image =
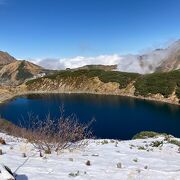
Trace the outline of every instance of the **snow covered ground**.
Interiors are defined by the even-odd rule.
[[[152,147],[152,142],[165,140],[161,135],[161,137],[148,139],[124,141],[104,140],[91,140],[89,145],[84,150],[76,150],[73,152],[66,151],[59,154],[54,153],[50,155],[45,155],[44,157],[40,157],[38,152],[32,145],[27,143],[21,139],[19,139],[0,133],[0,137],[6,140],[7,145],[0,145],[0,149],[3,151],[3,155],[0,155],[0,163],[4,164],[17,174],[17,180],[67,180],[71,179],[80,180],[104,180],[108,179],[115,180],[180,180],[180,153],[177,145],[171,144],[164,141],[164,143],[158,147]],[[88,159],[90,162],[90,166],[86,165]],[[27,157],[23,157],[23,153],[27,153]],[[2,178],[0,172],[0,180],[4,180]]]

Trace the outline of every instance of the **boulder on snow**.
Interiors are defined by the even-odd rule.
[[[86,163],[87,166],[91,166],[91,162],[88,160]]]
[[[27,157],[26,153],[22,153],[22,157],[25,158]]]
[[[0,164],[0,180],[15,180],[15,178],[11,170],[9,170],[11,169],[6,166],[2,164]]]
[[[120,162],[118,163],[117,164],[117,168],[122,168],[122,164]]]
[[[0,144],[5,145],[6,145],[6,143],[4,139],[0,137]]]

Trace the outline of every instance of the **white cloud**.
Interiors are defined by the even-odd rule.
[[[76,68],[87,65],[92,64],[96,65],[94,64],[111,65],[118,64],[122,57],[116,54],[112,55],[102,55],[94,57],[87,57],[79,56],[72,58],[54,59],[48,58],[40,60],[33,60],[34,63],[38,63],[37,64],[46,68],[55,69],[61,69],[72,68]]]
[[[71,69],[81,67],[87,65],[100,65],[98,64],[105,65],[118,65],[118,69],[116,70],[127,72],[137,72],[142,74],[154,72],[157,67],[163,62],[170,53],[179,48],[180,41],[176,43],[165,49],[157,49],[153,51],[146,52],[145,54],[139,55],[127,55],[121,56],[117,54],[109,55],[101,55],[93,57],[87,57],[79,56],[71,58],[56,59],[50,58],[33,60],[31,61],[45,68],[50,69],[58,70],[62,69],[71,68]]]
[[[98,64],[105,65],[118,65],[118,69],[116,70],[127,72],[135,72],[142,73],[142,74],[150,72],[149,65],[152,64],[151,58],[147,59],[147,57],[145,62],[143,59],[143,66],[142,63],[139,59],[139,56],[134,55],[130,55],[122,56],[115,54],[111,55],[102,55],[94,57],[87,57],[79,56],[72,58],[55,59],[51,58],[42,59],[32,60],[31,61],[45,68],[49,69],[58,70],[56,69],[60,70],[68,68],[72,68],[70,69],[81,67],[87,65],[100,65]]]

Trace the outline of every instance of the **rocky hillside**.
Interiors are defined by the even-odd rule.
[[[137,72],[141,74],[146,74],[156,72],[168,72],[174,70],[180,69],[180,40],[173,43],[166,48],[155,49],[155,50],[147,52],[143,54],[133,55],[127,55],[123,56],[121,61],[119,61],[118,66],[118,70],[120,71],[133,72]]]
[[[17,60],[6,52],[0,51],[0,67],[7,64],[14,62],[18,61]]]
[[[48,76],[29,81],[26,83],[28,91],[55,92],[60,92],[69,93],[67,92],[88,93],[107,94],[120,95],[133,96],[143,98],[152,99],[174,103],[179,103],[180,97],[180,70],[170,72],[147,74],[149,75],[142,75],[135,73],[127,73],[115,71],[93,70],[81,70],[73,71],[67,70],[69,71],[61,71],[53,75]]]
[[[36,65],[27,61],[15,61],[8,64],[4,65],[3,65],[1,69],[0,68],[0,73],[1,83],[12,84],[10,83],[17,84],[21,83],[30,78],[32,78],[46,72],[46,70],[45,70],[39,66]]]
[[[157,67],[156,71],[159,71],[168,72],[168,71],[180,69],[180,40],[176,42],[173,45],[166,49],[167,52],[168,50],[168,54],[167,56],[161,63],[159,67]]]
[[[0,85],[17,85],[21,83],[22,83],[28,79],[42,76],[45,72],[45,74],[49,72],[49,71],[39,66],[24,60],[18,60],[13,57],[6,52],[0,51]]]
[[[174,70],[180,69],[180,40],[179,40],[175,42],[171,44],[171,45],[164,49],[157,49],[154,51],[146,55],[148,56],[152,56],[152,63],[157,63],[156,69],[153,71],[168,72]],[[153,59],[153,54],[155,55],[156,53],[156,58]]]

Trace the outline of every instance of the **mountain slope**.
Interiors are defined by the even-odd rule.
[[[180,40],[178,41],[177,41],[169,47],[166,51],[168,51],[168,55],[167,56],[161,63],[159,67],[157,67],[156,71],[161,71],[166,72],[174,70],[180,69]]]
[[[8,83],[12,83],[16,84],[21,83],[27,79],[32,78],[36,75],[46,72],[46,70],[45,70],[39,66],[36,65],[27,61],[16,61],[9,64],[5,65],[1,68],[0,73],[1,82]]]
[[[141,95],[146,97],[149,95],[155,94],[159,94],[166,98],[173,94],[177,96],[180,100],[180,70],[175,70],[177,71],[163,72],[158,72],[151,74],[144,75],[142,76],[134,83],[136,91],[135,90],[135,95]]]
[[[169,47],[168,47],[164,49],[156,49],[156,50],[149,53],[143,56],[148,56],[143,60],[142,61],[144,64],[146,60],[147,61],[148,57],[151,61],[151,66],[154,67],[154,72],[158,71],[163,72],[168,72],[174,70],[180,69],[180,40],[173,42]]]
[[[117,65],[102,65],[98,64],[100,65],[88,65],[84,66],[74,69],[75,70],[87,70],[96,69],[108,71],[112,71],[117,69]]]
[[[180,69],[180,40],[173,43],[166,48],[162,49],[156,49],[143,54],[137,55],[127,55],[123,56],[122,60],[118,62],[118,69],[119,71],[132,72],[137,72],[141,74],[147,74],[152,73],[158,71],[162,72],[166,72],[174,70]]]
[[[180,100],[180,70],[172,71],[173,72],[157,73],[149,74],[145,75],[141,75],[136,73],[129,73],[114,71],[95,70],[91,69],[93,70],[61,71],[53,75],[48,76],[41,78],[29,81],[26,83],[28,91],[33,91],[38,92],[36,91],[49,92],[61,92],[65,93],[70,92],[82,93],[105,94],[109,94],[130,96],[144,98],[146,98],[174,103],[178,104]]]
[[[4,65],[17,61],[17,60],[6,52],[0,51],[0,66]]]

